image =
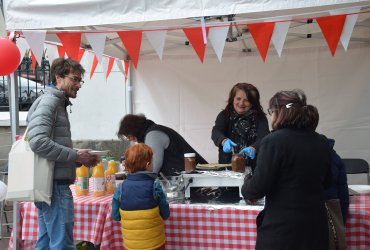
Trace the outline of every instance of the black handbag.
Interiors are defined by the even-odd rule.
[[[341,210],[340,203],[339,199],[330,199],[325,202],[325,206],[327,211],[328,222],[329,232],[329,249],[332,250],[340,250],[347,249],[345,233],[345,224],[344,226]]]

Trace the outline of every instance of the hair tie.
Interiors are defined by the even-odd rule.
[[[293,103],[289,103],[284,106],[288,109],[292,107],[293,105]]]

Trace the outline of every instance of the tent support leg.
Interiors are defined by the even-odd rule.
[[[19,134],[19,110],[18,87],[18,82],[15,73],[14,73],[8,76],[8,84],[10,93],[9,94],[9,107],[11,127],[11,140],[13,144],[16,140],[16,135]],[[18,221],[20,210],[19,212],[18,202],[13,202],[13,247],[12,245],[13,250],[17,250],[18,244],[17,234],[18,230]]]

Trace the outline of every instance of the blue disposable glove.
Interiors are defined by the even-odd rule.
[[[240,152],[240,154],[247,155],[249,158],[254,159],[255,157],[255,149],[252,147],[245,147],[247,148],[243,148]]]
[[[237,145],[237,144],[230,140],[231,139],[226,139],[226,140],[223,145],[223,151],[226,153],[231,153],[233,149],[233,147]]]

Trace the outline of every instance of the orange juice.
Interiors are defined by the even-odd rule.
[[[89,171],[87,167],[83,165],[77,168],[76,169],[76,173],[75,192],[77,196],[79,196],[88,195],[89,189],[89,185],[88,187],[89,181]]]
[[[95,197],[99,197],[104,195],[105,193],[104,174],[104,170],[102,162],[99,162],[94,168],[92,177],[93,179],[93,196]]]
[[[107,193],[112,194],[114,193],[115,189],[115,173],[119,172],[118,171],[117,169],[116,162],[113,160],[109,160],[107,169],[105,172],[105,184]]]

